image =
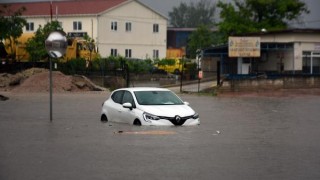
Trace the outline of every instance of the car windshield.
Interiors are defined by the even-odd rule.
[[[180,105],[184,103],[173,93],[174,92],[169,91],[135,91],[134,93],[139,104],[142,105]]]

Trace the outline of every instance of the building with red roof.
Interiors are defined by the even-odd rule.
[[[27,25],[24,30],[25,33],[35,32],[39,26],[43,26],[47,23],[53,20],[59,21],[67,35],[73,37],[80,37],[87,35],[95,41],[102,57],[106,57],[112,55],[119,55],[130,58],[137,58],[141,59],[150,58],[164,58],[166,55],[167,18],[144,4],[137,0],[67,0],[69,1],[35,2],[13,3],[7,3],[13,12],[22,7],[26,8],[22,15],[27,21]]]

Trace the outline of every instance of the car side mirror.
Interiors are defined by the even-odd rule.
[[[127,108],[131,110],[133,109],[133,107],[131,103],[127,102],[128,103],[124,103],[122,106],[125,108]]]
[[[184,102],[184,104],[189,106],[191,104],[188,102]]]

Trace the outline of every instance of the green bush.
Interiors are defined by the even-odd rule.
[[[169,59],[165,58],[161,60],[160,60],[157,62],[158,66],[167,66],[165,65],[171,66],[175,65],[175,61],[176,63],[175,59]]]
[[[154,67],[153,65],[153,61],[149,59],[145,60],[135,59],[127,59],[123,57],[117,57],[111,56],[107,58],[98,58],[91,61],[88,67],[86,65],[86,60],[81,58],[73,59],[69,60],[66,62],[59,62],[59,70],[66,74],[72,75],[71,74],[83,73],[89,71],[99,72],[108,71],[113,71],[122,69],[126,66],[124,65],[127,64],[129,69],[129,72],[132,73],[138,74],[151,72]]]
[[[138,74],[151,72],[151,71],[153,68],[153,64],[151,60],[149,59],[145,60],[126,60],[127,65],[128,63],[129,71],[132,73]]]
[[[68,75],[75,74],[81,72],[87,71],[86,70],[86,60],[81,58],[77,58],[79,59],[73,59],[69,60],[66,62],[59,62],[58,64],[60,72],[61,71],[65,74],[70,74]]]

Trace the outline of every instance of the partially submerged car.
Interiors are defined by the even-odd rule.
[[[191,108],[187,102],[183,102],[176,94],[169,90],[164,88],[121,88],[123,89],[118,89],[112,92],[109,98],[104,102],[102,106],[101,117],[101,122],[114,122],[127,123],[135,125],[153,125],[182,126],[199,125],[200,123],[199,115]]]

